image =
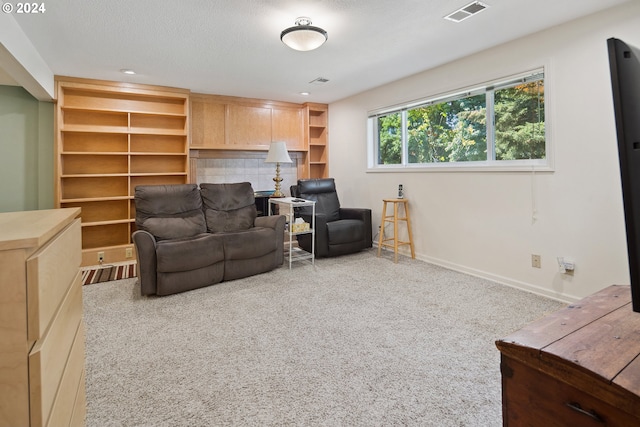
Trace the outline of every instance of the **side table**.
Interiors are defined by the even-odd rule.
[[[382,222],[381,220],[380,235],[378,245],[378,251],[377,256],[380,256],[382,247],[388,247],[393,248],[395,255],[394,262],[397,263],[398,255],[398,247],[401,245],[409,245],[410,247],[412,259],[415,259],[415,253],[412,235],[410,219],[407,199],[383,199]],[[398,237],[398,221],[405,221],[407,226],[408,241],[401,241]],[[386,221],[393,223],[393,228],[394,232],[393,237],[385,238],[384,230]],[[388,203],[393,203],[393,215],[387,215],[387,207]],[[404,217],[399,217],[398,205],[403,205]]]
[[[286,216],[287,221],[286,232],[289,240],[284,242],[288,247],[288,255],[289,269],[291,269],[291,262],[306,259],[310,259],[312,264],[315,264],[315,201],[307,200],[301,202],[293,200],[302,200],[297,198],[287,197],[281,198],[269,198],[269,215],[272,215],[273,207],[275,204],[284,209],[278,213]],[[308,230],[294,232],[292,226],[295,222],[295,212],[294,208],[303,207],[306,206],[312,206],[312,222]],[[312,245],[310,253],[298,247],[293,248],[293,237],[302,234],[311,234]]]

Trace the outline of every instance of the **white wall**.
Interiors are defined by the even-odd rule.
[[[556,298],[572,301],[610,285],[629,283],[623,213],[606,39],[616,37],[640,47],[640,1],[631,3],[536,34],[331,104],[329,109],[330,173],[336,180],[342,205],[373,208],[374,229],[380,224],[383,198],[395,198],[398,184],[403,184],[410,206],[417,258]],[[366,169],[367,144],[366,123],[369,110],[457,89],[532,69],[545,65],[546,93],[554,172],[434,172],[368,173]],[[573,276],[560,274],[556,260],[558,256],[572,257],[577,264]],[[531,268],[531,257],[533,253],[542,255],[542,269]]]

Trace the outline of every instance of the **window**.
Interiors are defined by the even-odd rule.
[[[547,142],[545,124],[544,77],[542,69],[519,77],[498,82],[458,94],[423,100],[371,115],[369,119],[371,140],[370,147],[375,153],[369,166],[373,169],[405,167],[480,166],[517,166],[546,165]]]

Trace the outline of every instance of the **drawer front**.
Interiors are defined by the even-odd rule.
[[[32,343],[39,339],[45,332],[67,292],[69,287],[79,270],[81,261],[81,230],[80,219],[76,219],[67,227],[27,260],[27,297],[28,319],[28,340]]]
[[[75,411],[79,411],[83,408],[76,408],[76,403],[79,393],[84,394],[85,384],[81,380],[84,375],[84,344],[85,340],[84,329],[84,324],[81,322],[78,329],[60,385],[51,412],[49,419],[47,424],[52,427],[70,425]]]
[[[68,427],[85,427],[86,423],[86,385],[85,387],[86,379],[86,373],[87,372],[83,371],[81,377],[71,419]]]
[[[514,427],[523,426],[570,427],[579,426],[583,427],[622,426],[640,425],[640,419],[634,417],[576,388],[529,367],[522,363],[509,358],[503,357],[501,366],[502,374],[503,400],[503,416],[504,426]]]
[[[36,342],[29,356],[30,399],[31,403],[30,407],[32,424],[37,425],[44,425],[49,418],[56,395],[71,354],[74,341],[81,323],[82,313],[82,296],[81,275],[79,271],[74,281],[44,337]]]

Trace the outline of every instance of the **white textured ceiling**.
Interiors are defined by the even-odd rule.
[[[486,0],[489,8],[460,23],[444,20],[444,16],[468,4],[469,0],[91,0],[45,0],[46,12],[41,14],[13,14],[15,19],[54,73],[60,75],[133,82],[187,88],[195,92],[299,102],[307,101],[328,103],[540,30],[632,0]],[[279,34],[300,16],[306,16],[328,32],[328,41],[319,49],[309,52],[294,51],[280,43]],[[130,77],[119,72],[123,68],[134,69],[138,74]],[[322,85],[308,83],[320,76],[330,81]],[[300,96],[301,91],[312,92],[308,97]]]

